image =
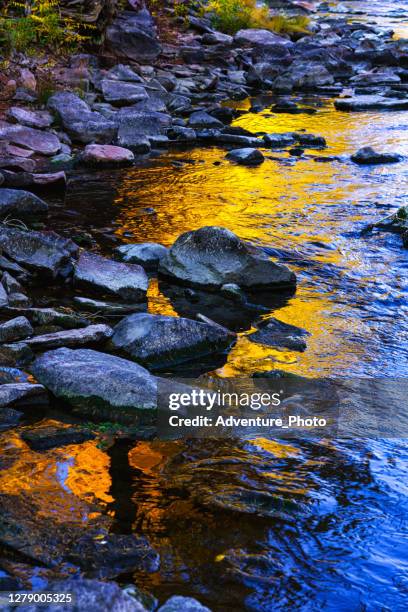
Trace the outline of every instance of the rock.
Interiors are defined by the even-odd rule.
[[[232,45],[234,40],[232,36],[217,31],[213,31],[204,34],[202,38],[203,44],[208,45],[225,45],[229,46]]]
[[[33,329],[30,323],[24,316],[20,316],[4,323],[0,325],[0,343],[4,343],[11,342],[24,339],[33,334]]]
[[[72,594],[75,603],[57,604],[47,604],[24,606],[24,612],[79,612],[85,610],[97,612],[146,612],[145,608],[131,596],[123,591],[115,582],[105,582],[77,577],[66,580],[47,584],[47,592],[56,593],[68,593]]]
[[[275,148],[285,147],[291,145],[295,143],[295,138],[294,133],[272,133],[270,134],[266,134],[262,137],[266,145],[272,148],[277,147]]]
[[[37,379],[56,396],[66,401],[82,413],[109,420],[136,423],[144,419],[150,421],[155,413],[157,388],[155,380],[147,370],[135,363],[118,357],[87,349],[70,350],[65,347],[45,353],[37,358],[30,370]]]
[[[296,276],[286,266],[274,263],[261,251],[238,238],[235,234],[224,228],[210,226],[182,234],[171,247],[167,255],[160,263],[159,272],[164,275],[191,286],[197,286],[209,289],[219,289],[223,284],[234,283],[244,289],[255,290],[264,290],[286,288],[294,288],[296,284]]]
[[[30,127],[40,129],[44,129],[51,126],[53,122],[53,118],[51,114],[46,111],[34,111],[27,109],[19,107],[11,107],[8,112],[8,115],[14,119],[20,124]]]
[[[94,312],[108,316],[122,316],[134,312],[146,311],[148,303],[144,302],[134,304],[118,303],[109,302],[80,297],[75,297],[73,301],[86,311]]]
[[[312,134],[302,133],[295,133],[294,136],[297,140],[298,144],[304,147],[321,148],[328,146],[324,137]]]
[[[18,292],[14,292],[16,293],[10,293],[8,297],[9,306],[14,307],[27,307],[31,306],[31,301],[25,294]]]
[[[13,383],[11,384],[6,384],[0,385],[0,407],[19,406],[29,404],[48,403],[47,394],[45,389],[41,384],[21,383]]]
[[[12,408],[7,408],[3,407],[0,411],[0,430],[11,429],[17,426],[19,422],[23,416],[23,412],[16,410]],[[4,587],[4,575],[0,579],[0,588],[9,588],[7,579]],[[16,585],[15,588],[19,588]]]
[[[112,295],[123,300],[128,300],[137,302],[145,300],[148,286],[148,280],[145,272],[141,266],[134,264],[127,264],[110,260],[89,252],[82,252],[74,270],[74,282],[77,287],[88,289],[97,293]]]
[[[102,324],[95,324],[79,329],[68,330],[36,336],[26,341],[27,345],[34,350],[43,351],[62,347],[75,348],[86,346],[96,347],[106,342],[112,336],[112,330],[109,326]]]
[[[248,339],[252,341],[270,346],[284,347],[292,350],[303,351],[307,348],[307,346],[303,336],[311,335],[305,330],[283,322],[276,319],[268,319],[264,325],[258,327],[258,331],[248,336]]]
[[[362,165],[370,165],[379,164],[394,163],[398,162],[402,160],[402,156],[392,153],[383,153],[377,152],[371,147],[367,146],[360,149],[357,152],[351,156],[351,160],[357,164]]]
[[[221,129],[225,126],[221,121],[205,112],[206,111],[199,111],[191,114],[189,118],[188,124],[190,128],[197,129],[205,129],[210,128]]]
[[[15,315],[21,315],[27,318],[34,326],[44,326],[55,325],[67,329],[81,328],[89,326],[89,321],[84,317],[69,311],[60,311],[50,308],[11,308],[9,307],[2,310],[8,314]]]
[[[117,105],[122,105],[134,103],[148,99],[148,96],[143,86],[137,84],[113,80],[104,79],[101,83],[102,93],[105,101]]]
[[[19,172],[19,173],[3,170],[4,180],[4,187],[17,188],[34,189],[37,191],[64,190],[66,187],[66,177],[65,172],[61,171],[60,172],[40,174],[33,174],[30,172]],[[32,160],[24,160],[28,162]]]
[[[22,292],[22,287],[18,281],[12,276],[7,272],[3,272],[2,278],[1,279],[1,283],[4,288],[5,289],[7,294]]]
[[[236,149],[231,151],[226,155],[226,159],[228,159],[242,165],[258,165],[264,162],[264,156],[259,150],[252,148],[246,148]]]
[[[204,606],[194,598],[181,596],[172,596],[159,608],[158,612],[212,612],[208,607]]]
[[[134,263],[139,264],[148,270],[157,270],[161,260],[167,253],[168,249],[161,244],[153,243],[143,243],[139,244],[129,244],[118,247],[115,251],[116,256],[122,261],[129,263]]]
[[[3,171],[3,183],[8,182],[5,179],[5,170],[12,171],[33,172],[36,167],[36,163],[34,160],[28,159],[24,157],[20,157],[0,156],[0,167]]]
[[[0,364],[12,367],[17,366],[22,366],[29,363],[34,357],[33,353],[26,343],[22,342],[7,344],[0,345]]]
[[[378,110],[408,110],[408,99],[392,98],[374,94],[372,95],[359,95],[348,98],[340,98],[335,100],[334,104],[336,109],[342,111],[355,111]]]
[[[107,74],[108,79],[112,80],[116,80],[135,83],[144,83],[144,82],[140,75],[133,71],[131,67],[127,65],[123,64],[118,64],[109,70]]]
[[[42,200],[33,194],[26,191],[4,188],[0,188],[0,217],[3,218],[9,216],[16,218],[24,218],[37,215],[47,214],[48,210],[48,205]]]
[[[72,241],[63,238],[52,232],[47,232],[25,231],[4,226],[0,228],[0,248],[2,252],[15,261],[38,273],[55,278],[59,274],[63,273],[70,261],[78,252],[78,248]]]
[[[150,139],[159,136],[165,136],[167,131],[171,124],[171,117],[165,113],[155,112],[134,112],[122,113],[119,118],[118,141],[119,145],[130,148],[133,152],[142,153],[149,152],[150,148]]]
[[[335,81],[333,76],[328,70],[325,65],[315,62],[308,62],[300,59],[292,63],[288,71],[281,75],[274,81],[273,86],[276,90],[290,91],[293,89],[314,89],[333,85]]]
[[[2,308],[8,306],[8,301],[9,301],[7,293],[3,285],[1,283],[0,288],[0,308]]]
[[[232,345],[236,338],[235,334],[219,326],[184,318],[144,313],[136,313],[123,318],[115,327],[111,342],[115,350],[119,350],[136,361],[152,369],[162,369],[207,355],[223,351]]]
[[[86,165],[93,166],[124,166],[132,164],[134,160],[134,156],[133,152],[126,148],[110,145],[87,145],[82,155],[82,160]]]
[[[14,383],[20,383],[24,382],[24,383],[28,382],[29,376],[28,374],[19,369],[15,368],[0,366],[0,385]]]
[[[385,231],[389,231],[403,234],[404,241],[405,239],[405,234],[408,229],[408,206],[402,206],[396,212],[385,218],[369,226],[368,230],[369,229],[377,228]]]
[[[39,451],[44,451],[72,444],[80,444],[84,442],[95,438],[95,434],[88,430],[78,427],[72,427],[48,425],[40,426],[30,429],[26,429],[21,433],[21,437],[28,445],[32,450]]]
[[[183,141],[190,142],[196,140],[197,136],[196,131],[191,128],[180,126],[174,125],[167,130],[167,135],[170,140]]]
[[[117,131],[117,127],[116,123],[105,118],[102,114],[92,111],[86,102],[73,93],[65,91],[56,93],[50,97],[47,103],[48,108],[56,113],[67,133],[75,140],[86,144],[91,142],[106,143],[113,141],[116,136]]]
[[[30,91],[35,92],[37,87],[37,84],[36,79],[33,73],[27,68],[22,68],[20,72],[20,78],[19,80],[22,87],[27,89]]]
[[[61,147],[61,143],[57,137],[53,134],[33,128],[17,125],[12,125],[4,127],[0,127],[0,138],[7,140],[13,144],[25,147],[37,153],[48,156],[54,155],[60,151]]]
[[[280,36],[268,30],[262,29],[250,29],[243,29],[238,31],[234,36],[234,40],[237,45],[264,46],[272,45],[276,44],[288,46],[293,45],[289,39]]]
[[[157,39],[152,17],[147,9],[143,9],[138,12],[123,11],[118,15],[107,29],[106,34],[106,39],[109,46],[114,52],[117,57],[123,57],[141,63],[148,63],[155,60],[161,54],[161,46]]]

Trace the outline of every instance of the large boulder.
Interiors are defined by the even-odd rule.
[[[119,350],[136,361],[152,369],[161,369],[198,358],[209,354],[221,352],[230,346],[237,339],[235,334],[218,325],[195,321],[190,319],[144,313],[135,313],[126,317],[115,326],[111,342],[114,349]]]
[[[161,46],[157,39],[154,23],[150,13],[147,9],[143,9],[138,12],[122,11],[107,29],[106,34],[106,40],[109,46],[116,56],[143,63],[148,63],[155,60],[161,54]]]
[[[60,151],[61,147],[61,143],[57,137],[53,134],[37,129],[19,125],[7,125],[9,126],[0,127],[0,139],[6,140],[13,144],[31,149],[33,152],[48,156],[54,155]]]
[[[88,289],[98,294],[106,295],[112,295],[119,299],[136,302],[145,300],[148,286],[148,280],[145,271],[141,266],[134,264],[128,264],[111,260],[89,252],[82,252],[78,261],[75,266],[74,275],[74,282],[77,287],[81,288]]]
[[[48,211],[48,205],[42,200],[33,194],[27,191],[2,188],[0,191],[0,217],[3,218],[9,215],[14,218],[22,218],[29,217],[40,214],[46,214]]]
[[[233,233],[225,228],[208,226],[182,234],[171,247],[167,255],[161,262],[159,268],[160,273],[188,285],[197,286],[213,290],[219,289],[225,284],[233,283],[247,290],[263,290],[289,288],[294,288],[296,284],[296,276],[286,266],[274,263],[262,251],[243,241]]]
[[[49,109],[55,112],[68,134],[75,140],[86,144],[91,142],[108,143],[114,140],[117,132],[117,127],[115,122],[105,118],[102,114],[91,110],[87,103],[76,95],[70,92],[65,91],[56,93],[49,98],[47,105]]]
[[[65,272],[70,263],[71,258],[76,256],[78,248],[71,240],[63,238],[52,231],[48,232],[26,231],[4,226],[0,228],[0,248],[3,253],[16,262],[38,273],[55,278],[59,274]]]
[[[61,348],[45,353],[36,359],[30,369],[38,381],[51,391],[55,396],[66,401],[79,411],[96,417],[125,422],[138,422],[145,419],[150,422],[157,404],[157,386],[155,378],[145,369],[136,363],[114,356],[88,349],[76,349]]]

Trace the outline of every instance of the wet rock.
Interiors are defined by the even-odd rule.
[[[17,125],[11,125],[7,127],[0,127],[0,138],[7,140],[13,144],[25,147],[37,153],[48,156],[54,155],[60,151],[61,147],[61,143],[57,137],[53,134],[33,128]]]
[[[102,94],[106,102],[116,105],[122,105],[135,103],[148,99],[148,96],[144,87],[140,85],[121,81],[104,79],[101,83]]]
[[[210,128],[221,129],[225,126],[221,121],[205,112],[206,111],[199,111],[191,114],[189,118],[188,125],[190,128],[197,129],[205,129]]]
[[[277,44],[287,46],[291,46],[292,44],[290,40],[280,36],[268,30],[260,29],[242,29],[237,32],[234,37],[235,43],[239,45],[260,46],[265,46]]]
[[[304,337],[310,335],[306,330],[297,327],[283,322],[276,319],[268,319],[265,325],[259,325],[258,331],[248,336],[248,339],[255,342],[269,346],[273,346],[284,347],[293,350],[304,351],[307,347]]]
[[[23,366],[29,363],[34,357],[33,353],[26,343],[22,342],[6,344],[0,345],[0,364],[3,365],[12,367],[17,366]]]
[[[167,135],[170,140],[185,141],[187,142],[196,140],[197,136],[196,131],[191,128],[180,126],[174,125],[167,130]]]
[[[336,109],[342,111],[355,111],[378,110],[408,110],[408,99],[392,98],[374,94],[372,95],[360,95],[347,98],[340,98],[335,100],[334,104]]]
[[[263,139],[266,145],[272,148],[277,147],[275,148],[285,147],[291,145],[295,143],[295,137],[293,133],[271,133],[263,135]]]
[[[167,255],[160,263],[159,270],[163,275],[174,278],[183,283],[199,286],[209,289],[217,289],[228,283],[234,283],[244,289],[256,290],[295,287],[296,283],[296,276],[286,266],[274,263],[261,251],[238,238],[235,234],[224,228],[210,226],[182,234],[171,247]]]
[[[74,444],[80,444],[84,442],[95,438],[95,434],[88,430],[78,427],[69,427],[61,426],[48,425],[44,426],[40,426],[30,429],[26,429],[21,433],[21,437],[29,446],[32,450],[39,451],[44,451],[63,446]]]
[[[204,606],[194,598],[181,596],[172,596],[159,608],[158,612],[181,612],[179,611],[188,612],[212,612],[208,607]]]
[[[36,336],[26,341],[27,345],[34,350],[43,351],[62,347],[73,348],[77,348],[85,346],[95,347],[104,343],[112,336],[112,330],[109,326],[102,324],[95,324],[80,329],[68,330]]]
[[[109,46],[115,53],[116,57],[123,57],[136,62],[147,63],[156,59],[161,54],[161,46],[157,39],[153,19],[147,9],[143,9],[138,12],[122,11],[107,29],[106,34],[106,39]]]
[[[0,217],[10,216],[16,218],[24,218],[37,215],[47,214],[48,210],[48,205],[35,195],[25,191],[15,190],[14,189],[2,188],[0,191]]]
[[[76,577],[67,580],[49,583],[47,586],[47,592],[60,593],[72,593],[75,602],[74,607],[71,603],[55,605],[56,604],[24,606],[24,612],[58,612],[76,612],[87,610],[97,612],[147,612],[142,604],[137,601],[130,595],[125,592],[114,582],[104,582]]]
[[[152,369],[161,369],[184,362],[194,360],[199,357],[223,351],[233,344],[236,338],[235,334],[217,325],[213,325],[184,318],[144,313],[136,313],[126,317],[115,326],[111,342],[114,349],[121,351],[136,361]]]
[[[62,171],[53,173],[37,174],[39,173],[34,174],[31,172],[13,172],[3,170],[4,179],[4,187],[32,189],[36,191],[65,190],[66,186],[66,174]],[[28,162],[32,160],[24,160]]]
[[[47,394],[45,389],[41,384],[21,383],[14,383],[10,384],[6,384],[0,385],[0,407],[17,406],[39,404],[43,404],[48,402]]]
[[[122,113],[119,118],[118,141],[119,145],[130,148],[133,152],[142,153],[149,152],[150,148],[150,139],[160,136],[165,136],[167,131],[171,124],[171,117],[165,113],[155,112],[132,112]]]
[[[92,166],[126,166],[131,164],[134,160],[134,156],[133,152],[126,148],[110,145],[87,145],[82,155],[82,161],[86,164]]]
[[[28,375],[20,369],[0,366],[0,385],[4,384],[15,383],[28,382]]]
[[[86,311],[93,312],[103,315],[110,316],[122,316],[134,312],[147,311],[147,302],[143,302],[130,304],[124,303],[109,302],[80,297],[75,297],[74,300],[75,304],[82,308]]]
[[[116,136],[117,130],[116,123],[105,118],[102,114],[92,111],[86,102],[73,93],[65,91],[56,93],[50,97],[47,103],[48,108],[56,113],[64,128],[71,137],[75,140],[86,144],[91,142],[106,143],[113,141]]]
[[[258,147],[263,147],[264,145],[263,140],[252,136],[246,136],[244,135],[227,133],[225,132],[216,135],[212,140],[216,143],[220,143],[224,145],[239,145],[242,149]]]
[[[243,148],[241,149],[237,149],[230,151],[225,158],[242,165],[257,165],[261,164],[264,160],[264,156],[259,150],[251,148]]]
[[[335,81],[333,76],[328,70],[325,65],[315,62],[309,62],[301,60],[292,63],[288,71],[278,77],[274,82],[273,87],[278,91],[290,91],[293,89],[314,89],[333,85]]]
[[[20,124],[30,127],[40,129],[44,129],[51,126],[53,122],[53,118],[51,114],[46,111],[34,111],[27,109],[19,107],[11,107],[8,112],[8,115],[14,119]]]
[[[33,329],[29,321],[24,316],[20,316],[15,318],[0,325],[0,343],[7,343],[15,341],[24,339],[33,334]]]
[[[396,163],[402,160],[402,156],[392,153],[383,153],[377,152],[371,147],[367,146],[360,149],[354,154],[351,156],[351,160],[355,163],[361,165],[370,165],[379,164]]]
[[[2,252],[18,263],[38,273],[54,277],[63,272],[69,263],[72,257],[76,255],[78,248],[72,241],[63,238],[52,232],[47,232],[25,231],[4,226],[0,228],[0,247]]]
[[[306,133],[295,133],[294,135],[299,145],[304,147],[321,148],[328,146],[324,137]]]
[[[0,409],[0,430],[4,430],[6,429],[13,428],[18,425],[19,422],[23,415],[23,412],[10,408],[4,407]],[[7,582],[3,585],[2,581],[3,577],[0,577],[0,589],[8,589]]]
[[[129,263],[139,264],[148,270],[157,270],[160,262],[167,253],[168,249],[162,245],[157,243],[143,243],[139,244],[131,244],[123,245],[114,250],[119,260]]]
[[[67,329],[81,328],[89,326],[89,321],[84,317],[73,312],[60,310],[61,311],[50,308],[11,308],[9,307],[4,309],[4,312],[11,315],[20,315],[26,317],[32,325],[39,326],[44,326],[55,325]]]
[[[97,293],[112,295],[123,300],[132,301],[136,302],[145,300],[148,286],[148,280],[145,271],[141,266],[134,264],[127,264],[110,260],[89,252],[82,252],[74,270],[74,282],[77,287],[91,290]]]
[[[405,232],[408,231],[408,206],[403,206],[398,209],[397,212],[369,226],[368,230],[375,228],[379,229],[403,234],[405,240]]]
[[[137,423],[142,419],[151,420],[156,407],[156,381],[147,370],[135,363],[118,357],[87,349],[70,350],[64,347],[46,353],[37,358],[30,369],[37,379],[56,396],[66,401],[79,411],[101,419]]]

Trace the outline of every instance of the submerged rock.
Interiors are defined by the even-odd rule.
[[[351,156],[351,160],[356,163],[360,165],[370,165],[391,163],[395,163],[400,162],[402,158],[400,155],[392,153],[381,153],[376,151],[371,147],[367,146],[360,149],[354,154]]]
[[[151,420],[156,406],[156,381],[148,371],[136,363],[114,356],[88,349],[71,350],[64,347],[45,353],[36,359],[31,369],[37,380],[43,384],[57,397],[65,400],[80,412],[102,419],[108,418],[113,421],[138,423],[142,419]]]
[[[11,342],[24,339],[33,334],[33,329],[30,323],[24,316],[20,316],[4,323],[0,325],[0,343],[4,343]]]
[[[47,403],[48,400],[46,390],[41,384],[21,383],[12,383],[0,385],[0,407],[15,406],[20,406],[24,404],[36,404],[40,403],[42,404]]]
[[[110,145],[97,145],[87,145],[82,155],[82,161],[86,164],[92,166],[122,166],[130,165],[134,160],[134,156],[133,152],[126,148]]]
[[[96,346],[104,343],[112,336],[112,330],[109,326],[102,324],[90,325],[84,328],[78,329],[68,330],[36,336],[26,341],[27,345],[34,350],[39,350],[41,351],[63,347],[75,348],[85,346]]]
[[[286,266],[274,263],[261,251],[243,241],[231,231],[220,227],[208,226],[181,235],[172,246],[164,259],[160,263],[159,272],[164,275],[186,284],[215,290],[226,284],[233,283],[244,289],[251,290],[260,290],[290,288],[294,288],[296,284],[296,276]]]
[[[47,214],[48,210],[48,205],[42,200],[33,194],[26,191],[4,188],[0,189],[0,217],[3,218],[9,216],[16,218],[22,218],[40,215]]]
[[[74,275],[74,282],[77,287],[91,290],[100,294],[104,294],[113,295],[118,298],[129,301],[142,301],[146,298],[146,294],[148,286],[148,280],[145,271],[141,266],[134,264],[128,264],[110,260],[89,252],[83,252],[75,266]]]
[[[75,426],[68,427],[60,425],[47,425],[45,426],[40,426],[29,429],[25,429],[21,434],[21,438],[27,443],[32,450],[39,451],[43,451],[72,444],[80,444],[84,442],[95,438],[95,434],[88,430]]]
[[[167,253],[168,249],[162,245],[157,243],[143,243],[139,244],[131,244],[123,245],[114,250],[119,260],[129,263],[134,263],[139,264],[148,270],[157,270],[160,262]]]
[[[284,347],[293,350],[304,351],[307,347],[304,337],[310,335],[306,330],[283,322],[276,319],[268,319],[264,325],[260,325],[257,331],[249,335],[248,339],[252,341],[270,346]]]
[[[235,334],[218,325],[201,322],[183,318],[143,313],[136,313],[126,317],[115,326],[111,342],[114,348],[123,352],[136,361],[152,369],[161,369],[214,353],[223,351],[232,345],[236,338]]]
[[[243,148],[241,149],[236,149],[231,151],[226,155],[226,159],[228,159],[242,165],[257,165],[261,164],[264,160],[264,156],[258,149],[250,148]]]

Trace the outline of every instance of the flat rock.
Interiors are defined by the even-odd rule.
[[[143,313],[136,313],[126,317],[115,326],[111,342],[112,346],[138,362],[151,369],[162,369],[180,363],[193,360],[203,356],[224,351],[234,343],[236,335],[223,327],[185,318]]]
[[[20,437],[27,443],[32,450],[39,451],[44,451],[63,446],[74,444],[80,444],[84,442],[95,438],[95,434],[90,431],[83,428],[71,426],[71,427],[51,425],[45,425],[23,430]]]
[[[129,313],[145,311],[147,310],[147,302],[133,303],[123,303],[109,302],[80,297],[75,297],[74,300],[75,304],[87,311],[93,312],[109,316],[122,316]]]
[[[48,205],[42,200],[33,194],[26,191],[3,188],[0,191],[0,217],[4,218],[9,215],[14,218],[24,218],[39,215],[47,214],[48,210]]]
[[[110,420],[138,423],[142,417],[151,419],[157,404],[157,387],[155,378],[146,370],[136,363],[111,355],[87,349],[73,349],[61,348],[45,353],[37,358],[30,369],[37,379],[56,396],[66,401],[83,413]]]
[[[61,143],[55,135],[47,132],[24,126],[16,125],[11,125],[6,127],[0,127],[0,138],[8,141],[16,145],[22,146],[42,155],[51,156],[59,152],[61,148]]]
[[[158,612],[212,612],[209,608],[203,605],[195,599],[190,597],[178,596],[172,596],[159,608]]]
[[[228,160],[232,161],[241,165],[249,165],[249,166],[262,164],[264,160],[263,154],[257,149],[251,148],[242,148],[240,149],[235,149],[231,151],[225,156]]]
[[[4,288],[3,284],[0,284],[0,308],[2,308],[8,306],[9,300],[8,295],[5,288]]]
[[[0,343],[7,343],[16,341],[24,339],[33,334],[33,329],[29,321],[24,316],[20,316],[10,320],[0,325]]]
[[[274,45],[276,44],[290,46],[293,44],[289,39],[280,36],[268,30],[262,29],[254,29],[244,29],[240,30],[235,34],[234,39],[235,43],[239,45],[260,46]]]
[[[248,339],[255,342],[269,346],[284,347],[293,350],[300,351],[304,351],[307,347],[304,337],[310,335],[306,330],[283,322],[276,319],[269,319],[265,325],[259,326],[258,331],[248,336]]]
[[[123,300],[136,302],[145,300],[148,286],[148,280],[145,271],[141,266],[134,264],[129,264],[113,261],[92,253],[86,252],[82,252],[74,270],[74,282],[77,287],[91,290],[97,293],[112,295]]]
[[[102,94],[106,102],[116,105],[122,105],[135,103],[149,99],[145,89],[142,85],[115,80],[104,79],[101,83]]]
[[[162,136],[166,136],[167,130],[171,124],[171,117],[167,114],[153,111],[149,112],[132,111],[120,114],[119,118],[118,139],[118,145],[129,148],[138,153],[144,153],[150,151],[150,139]]]
[[[376,151],[372,148],[368,146],[360,149],[354,154],[351,156],[351,160],[355,163],[361,165],[371,165],[392,163],[396,163],[402,160],[402,156],[392,153],[382,153]]]
[[[408,99],[392,98],[374,94],[372,95],[360,95],[347,98],[340,98],[335,100],[334,104],[336,109],[342,111],[355,111],[378,110],[408,110]]]
[[[67,329],[81,328],[89,326],[89,321],[84,317],[72,312],[61,310],[57,310],[50,308],[15,308],[7,307],[2,311],[8,314],[16,316],[23,316],[27,318],[32,325],[39,326],[57,325],[58,326]]]
[[[44,129],[51,126],[53,122],[53,117],[49,112],[45,111],[35,111],[18,107],[11,107],[8,112],[8,115],[14,119],[19,123],[28,127],[40,129]]]
[[[294,144],[296,141],[294,133],[271,133],[263,135],[263,139],[266,145],[272,147],[285,147]]]
[[[82,161],[86,164],[92,166],[123,166],[130,165],[134,160],[134,155],[132,151],[122,147],[110,145],[99,145],[96,144],[92,145],[87,145],[82,155]]]
[[[27,345],[34,350],[41,351],[59,348],[61,347],[76,348],[84,346],[96,346],[104,343],[112,336],[112,330],[109,326],[102,324],[95,324],[79,329],[68,330],[36,336],[26,341]]]
[[[244,289],[255,290],[294,288],[296,284],[296,276],[286,266],[274,263],[261,251],[243,241],[233,233],[225,228],[210,226],[182,234],[171,247],[167,255],[160,263],[159,272],[164,275],[186,284],[215,290],[228,283],[233,283]]]
[[[130,66],[123,64],[118,64],[112,68],[108,71],[107,76],[109,80],[113,80],[129,82],[134,83],[142,83],[144,82],[140,75],[135,72]]]
[[[118,259],[127,263],[134,263],[139,264],[147,270],[157,270],[160,262],[167,253],[168,249],[162,245],[157,243],[143,243],[139,244],[131,244],[123,245],[115,249],[115,253]]]
[[[0,385],[0,407],[4,407],[34,403],[32,404],[47,403],[47,394],[45,388],[41,384],[21,383],[13,383],[11,384],[6,384]]]
[[[25,231],[5,226],[0,228],[0,248],[2,252],[16,262],[36,272],[55,277],[65,269],[74,255],[78,252],[78,247],[73,242],[58,235],[53,232],[47,232]]]

